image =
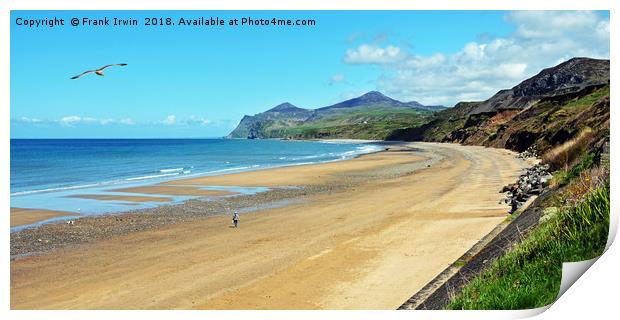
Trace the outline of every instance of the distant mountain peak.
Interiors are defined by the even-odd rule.
[[[378,91],[370,91],[356,98],[350,100],[356,100],[356,99],[363,102],[392,102],[399,101],[391,98]]]
[[[267,112],[292,112],[307,111],[306,109],[300,108],[288,102],[284,102],[284,103],[278,105],[266,111]]]
[[[382,93],[378,91],[370,91],[360,96],[359,98],[375,98],[392,99],[386,96]]]
[[[336,109],[345,108],[349,108],[367,105],[376,104],[385,104],[390,105],[397,106],[403,105],[404,103],[386,96],[380,92],[376,91],[370,91],[358,97],[354,98],[329,106],[317,109],[318,110]]]

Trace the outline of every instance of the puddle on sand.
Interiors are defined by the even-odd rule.
[[[120,213],[133,210],[152,208],[163,205],[179,204],[192,199],[200,199],[208,201],[223,197],[232,197],[242,195],[252,195],[257,193],[269,191],[271,188],[263,187],[214,186],[199,187],[204,190],[226,191],[234,194],[215,196],[187,196],[156,194],[147,194],[110,191],[118,186],[99,186],[94,187],[45,193],[36,193],[11,197],[11,207],[72,212],[79,214],[79,216],[71,216],[57,217],[25,225],[11,227],[10,232],[15,232],[49,223],[54,223],[86,217]],[[85,194],[93,195],[124,196],[165,197],[172,201],[164,202],[149,201],[139,202],[117,200],[113,201],[73,197]]]

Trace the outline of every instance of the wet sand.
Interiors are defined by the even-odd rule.
[[[172,198],[158,196],[148,196],[149,194],[158,195],[181,196],[213,197],[233,195],[237,193],[220,190],[204,190],[197,186],[184,186],[162,185],[157,184],[137,187],[114,189],[108,191],[119,192],[132,193],[137,195],[128,195],[82,194],[66,196],[72,198],[79,198],[106,201],[122,201],[133,202],[137,204],[143,202],[169,202],[173,200]],[[11,227],[36,223],[57,217],[79,215],[78,213],[57,211],[40,209],[11,208]]]
[[[216,196],[231,195],[236,193],[219,190],[204,190],[199,187],[195,186],[185,186],[163,185],[158,184],[156,185],[151,185],[136,187],[124,188],[109,190],[115,192],[122,192],[142,194],[172,195],[179,196]]]
[[[56,211],[40,209],[35,209],[15,208],[11,207],[10,210],[10,225],[11,227],[30,224],[46,220],[53,218],[67,216],[75,216],[80,214],[70,212]]]
[[[75,198],[92,199],[96,200],[109,201],[119,201],[140,202],[169,202],[173,200],[171,198],[163,197],[138,196],[113,195],[91,194],[81,194],[77,195],[71,195],[66,197]]]
[[[242,214],[240,228],[230,228],[230,216],[211,216],[121,235],[73,248],[62,248],[46,254],[24,257],[11,261],[11,308],[16,309],[318,309],[395,309],[505,219],[508,206],[499,203],[503,196],[499,191],[506,184],[513,182],[526,164],[505,150],[442,144],[415,143],[421,152],[383,152],[348,161],[175,181],[174,184],[259,186],[272,185],[325,186],[351,181],[346,187],[308,194],[301,203]],[[428,168],[428,159],[436,159]]]
[[[193,185],[206,186],[210,185],[225,186],[244,186],[251,187],[264,186],[268,187],[281,186],[292,186],[322,184],[332,182],[338,179],[338,173],[343,172],[371,170],[380,166],[390,166],[414,162],[417,161],[422,161],[424,157],[411,153],[404,157],[396,153],[389,153],[383,152],[365,156],[348,161],[342,161],[323,164],[311,165],[292,166],[268,170],[261,170],[215,176],[209,176],[176,180],[168,182],[166,184],[181,185]]]

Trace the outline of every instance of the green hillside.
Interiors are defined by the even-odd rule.
[[[233,138],[278,138],[301,139],[328,138],[372,139],[383,140],[395,130],[408,127],[421,125],[429,121],[434,113],[443,107],[421,105],[416,102],[402,102],[390,98],[378,92],[370,92],[364,95],[330,106],[313,110],[299,108],[287,103],[278,106],[262,113],[251,116],[245,116],[228,137]]]
[[[419,125],[425,123],[429,118],[432,112],[424,110],[410,109],[394,109],[379,107],[370,107],[370,106],[347,112],[342,112],[331,114],[321,118],[286,127],[275,124],[270,126],[263,131],[265,136],[269,138],[294,138],[298,139],[317,138],[346,138],[369,139],[384,139],[394,130],[414,125]]]
[[[512,89],[500,91],[497,95],[485,101],[479,102],[459,103],[454,107],[438,112],[425,124],[396,130],[388,136],[389,140],[453,142],[463,144],[505,148],[521,152],[533,147],[542,153],[575,137],[584,130],[592,130],[598,141],[609,135],[609,118],[610,114],[609,101],[610,90],[609,83],[609,61],[583,58],[576,58],[552,68],[543,70],[540,74],[524,81]],[[506,97],[507,92],[536,92],[533,96]],[[573,70],[579,74],[594,75],[592,79],[586,77],[575,83]],[[545,79],[550,77],[554,79],[566,79],[566,82],[550,82]],[[493,104],[499,94],[503,97],[502,104]],[[533,85],[537,90],[529,89],[524,85]],[[547,84],[548,88],[541,89],[541,83]],[[588,72],[588,68],[592,68],[597,72]]]

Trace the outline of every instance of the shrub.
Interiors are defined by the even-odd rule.
[[[549,164],[552,170],[562,169],[568,171],[571,166],[579,156],[583,154],[586,150],[591,141],[594,136],[594,131],[588,127],[584,127],[576,136],[562,144],[548,151],[543,157],[543,163]]]

